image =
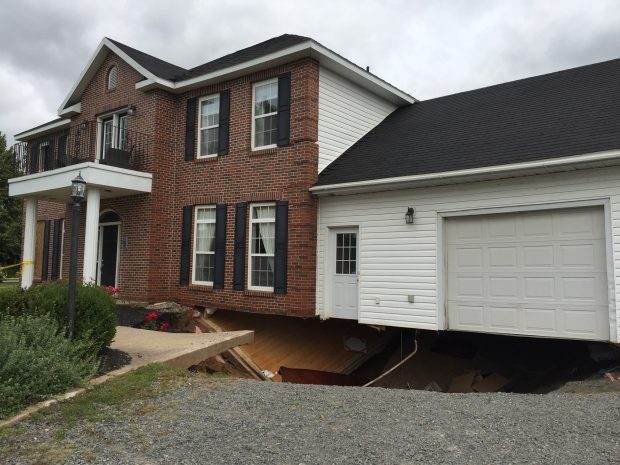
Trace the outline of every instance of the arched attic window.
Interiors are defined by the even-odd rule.
[[[107,89],[109,90],[114,89],[117,87],[118,79],[118,68],[115,64],[109,69],[107,77]]]

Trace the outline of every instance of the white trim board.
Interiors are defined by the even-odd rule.
[[[310,187],[310,191],[316,195],[344,195],[361,193],[424,187],[497,179],[504,177],[521,176],[550,173],[564,169],[582,169],[606,166],[613,166],[620,163],[620,149],[612,150],[579,155],[503,165],[495,165],[477,168],[386,178]]]
[[[36,128],[21,132],[21,133],[14,135],[15,140],[18,142],[22,141],[26,141],[35,137],[35,136],[39,136],[54,132],[60,129],[70,126],[71,120],[69,119],[64,119],[62,120],[46,124],[37,128]]]

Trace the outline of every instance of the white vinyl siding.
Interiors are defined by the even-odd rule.
[[[385,100],[347,80],[335,73],[320,66],[319,73],[319,110],[318,133],[319,155],[318,170],[321,171],[398,107],[394,104]]]
[[[608,203],[605,213],[606,228],[612,228],[613,234],[605,240],[613,242],[613,257],[608,275],[608,288],[614,290],[609,299],[612,306],[610,332],[612,341],[618,341],[618,302],[620,298],[620,222],[620,166],[471,183],[342,196],[319,197],[319,221],[317,287],[317,314],[330,317],[325,308],[325,264],[329,227],[359,226],[359,319],[360,323],[429,329],[445,329],[444,288],[444,264],[436,262],[444,257],[442,241],[444,222],[443,217],[452,214],[476,214],[485,209],[512,209],[516,207],[524,211],[540,208],[564,208],[572,202],[597,204]],[[405,224],[404,216],[408,206],[416,207],[416,214],[412,225]],[[408,303],[408,295],[414,296],[414,303]]]

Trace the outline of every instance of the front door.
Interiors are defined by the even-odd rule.
[[[110,225],[100,225],[99,236],[98,284],[102,286],[117,286],[117,270],[119,246],[119,224],[112,224]]]
[[[358,228],[340,228],[332,230],[331,236],[332,249],[331,260],[332,280],[331,317],[336,318],[351,319],[358,320]]]

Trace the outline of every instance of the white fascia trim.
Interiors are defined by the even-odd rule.
[[[99,57],[105,47],[117,55],[126,62],[139,73],[144,76],[147,80],[155,82],[165,87],[171,86],[175,85],[171,82],[157,77],[130,57],[107,38],[103,38],[95,51],[82,71],[78,79],[74,84],[70,91],[58,109],[59,116],[63,111],[67,110],[66,106],[80,85],[87,75],[93,65]]]
[[[308,51],[310,56],[315,56],[319,61],[323,58],[336,63],[340,66],[390,93],[399,99],[403,104],[416,102],[415,98],[373,75],[328,49],[313,41],[310,40],[270,54],[210,73],[174,83],[154,77],[150,77],[135,84],[136,89],[147,89],[158,86],[180,91],[188,87],[207,84],[211,81],[220,80],[228,75],[236,73],[252,67],[258,66],[296,54],[300,55]]]
[[[455,180],[479,175],[492,174],[498,174],[535,169],[550,168],[592,162],[601,162],[620,158],[620,150],[612,150],[582,155],[511,164],[442,172],[362,181],[311,187],[310,191],[317,195],[325,195],[333,193],[341,193],[345,191],[354,189],[358,192],[371,192],[374,188],[399,187],[406,188],[408,184],[413,184],[420,181],[443,180]]]
[[[411,105],[417,101],[414,97],[402,91],[349,61],[332,51],[315,42],[311,42],[310,47],[313,51],[335,62],[344,67],[349,71],[367,80],[389,92],[395,95]]]
[[[8,179],[8,184],[35,179],[55,176],[62,173],[76,170],[80,170],[90,168],[94,168],[101,171],[106,171],[117,174],[125,174],[134,176],[139,178],[152,179],[152,174],[133,170],[106,165],[89,161],[52,170]]]
[[[21,141],[32,137],[41,133],[64,127],[70,125],[70,119],[64,119],[38,128],[29,130],[15,135],[14,138],[17,141]]]
[[[73,116],[73,115],[81,113],[81,102],[79,102],[62,110],[58,112],[59,117],[60,116]]]

